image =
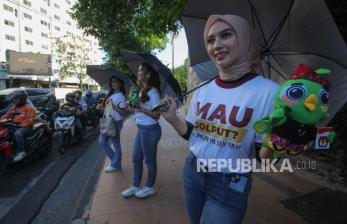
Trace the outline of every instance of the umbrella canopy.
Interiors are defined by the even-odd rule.
[[[131,81],[129,77],[123,73],[114,68],[112,68],[100,65],[88,65],[87,68],[87,74],[93,79],[104,89],[108,89],[109,87],[109,82],[111,77],[114,76],[123,81],[125,89],[129,89],[131,85]]]
[[[263,75],[279,83],[283,82],[292,71],[296,67],[301,63],[307,64],[311,67],[316,68],[320,67],[329,68],[333,74],[326,77],[332,84],[332,88],[330,92],[330,114],[334,115],[346,101],[347,97],[347,48],[327,7],[324,0],[219,0],[212,1],[202,0],[189,0],[182,14],[182,20],[186,32],[189,49],[189,53],[190,61],[199,78],[203,81],[216,76],[217,70],[207,54],[204,43],[203,33],[205,24],[208,17],[212,14],[233,14],[238,15],[246,19],[257,31],[261,45],[262,69]]]
[[[158,58],[150,54],[140,53],[127,50],[123,49],[121,49],[121,56],[123,59],[125,63],[133,73],[137,76],[137,73],[139,65],[144,62],[150,65],[156,70],[160,77],[161,83],[161,91],[167,95],[175,98],[181,96],[181,90],[179,85],[177,81],[171,73],[171,71],[163,64],[162,64]]]

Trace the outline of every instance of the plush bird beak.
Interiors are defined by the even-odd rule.
[[[317,104],[318,104],[318,100],[316,96],[317,95],[312,94],[311,95],[310,94],[308,98],[307,96],[307,98],[304,102],[305,107],[309,110],[312,111],[316,110],[315,109]]]

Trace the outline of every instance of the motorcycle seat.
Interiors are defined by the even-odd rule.
[[[25,138],[27,145],[30,145],[31,142],[40,136],[40,131],[34,131],[33,135]]]
[[[44,124],[42,122],[38,122],[33,124],[33,129],[35,130],[42,127]]]

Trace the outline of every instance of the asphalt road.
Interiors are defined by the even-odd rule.
[[[89,130],[87,139],[82,141],[76,146],[71,148],[63,155],[59,155],[54,139],[51,153],[45,158],[17,167],[11,167],[7,169],[5,176],[0,179],[0,223],[10,224],[41,223],[70,223],[73,219],[81,216],[92,195],[101,170],[103,165],[104,156],[97,144],[96,139],[97,135],[96,130]]]

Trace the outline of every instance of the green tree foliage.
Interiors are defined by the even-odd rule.
[[[187,76],[189,65],[188,59],[185,59],[184,64],[174,69],[174,76],[178,82],[180,86],[182,91],[187,90]]]
[[[91,63],[89,55],[91,47],[88,40],[79,36],[70,36],[67,38],[59,38],[55,41],[54,46],[54,54],[57,60],[59,67],[59,74],[61,81],[68,77],[76,77],[79,79],[80,87],[82,87],[83,81],[86,77],[86,66]]]
[[[175,31],[179,30],[181,26],[179,20],[181,12],[187,0],[96,0],[78,0],[76,4],[73,6],[71,15],[78,23],[85,33],[94,36],[99,40],[100,44],[108,54],[107,58],[109,64],[116,66],[124,69],[122,61],[119,56],[119,48],[125,48],[131,50],[142,52],[149,53],[154,49],[164,49],[168,41],[166,34],[170,31]]]

